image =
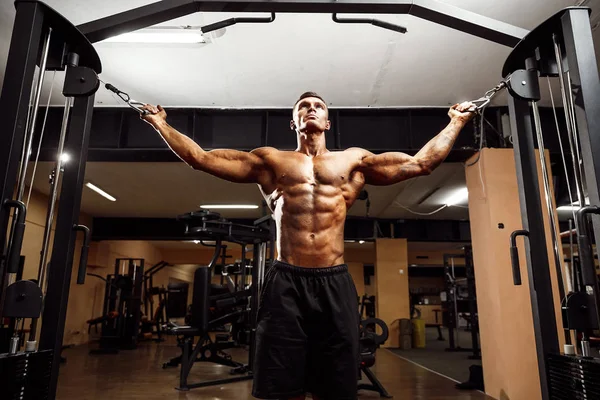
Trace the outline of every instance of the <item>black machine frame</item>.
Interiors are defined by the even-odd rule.
[[[584,168],[590,205],[600,205],[598,182],[600,167],[600,141],[597,133],[600,126],[600,82],[593,42],[589,7],[568,7],[555,14],[530,32],[513,50],[505,62],[502,74],[505,80],[511,79],[511,75],[520,77],[509,88],[508,105],[513,142],[523,229],[511,233],[510,243],[514,284],[521,285],[516,236],[525,236],[525,251],[541,390],[543,400],[565,396],[575,399],[582,388],[595,384],[588,374],[600,371],[596,362],[593,370],[572,372],[572,376],[556,379],[556,365],[579,368],[580,361],[591,357],[585,350],[585,334],[582,343],[582,357],[573,355],[561,356],[550,267],[544,224],[544,213],[540,196],[540,186],[536,161],[538,157],[544,171],[543,140],[536,102],[540,100],[539,79],[543,77],[556,77],[560,78],[565,114],[572,107],[575,113],[567,121],[573,128],[566,127],[578,142],[571,152],[572,158],[580,157],[576,164]],[[555,259],[563,318],[560,322],[565,331],[565,355],[571,343],[570,330],[579,331],[569,325],[569,315],[574,312],[590,328],[598,328],[598,283],[593,260],[593,250],[588,239],[588,225],[579,222],[576,226],[580,257],[589,256],[587,268],[582,261],[582,268],[583,286],[565,296],[564,278],[565,270],[559,257]],[[574,294],[585,298],[586,306],[570,306],[568,299]],[[576,219],[585,221],[591,207],[581,204]],[[600,238],[600,221],[596,215],[591,219],[596,238]],[[576,181],[575,193],[583,195],[583,188]],[[554,214],[548,210],[551,221]],[[562,81],[568,79],[568,87]],[[574,173],[577,180],[577,168]]]
[[[140,7],[77,26],[93,43],[120,34],[136,30],[197,12],[258,12],[281,13],[322,13],[335,14],[339,13],[394,14],[408,14],[504,45],[513,47],[527,34],[526,30],[452,6],[433,0],[392,0],[382,1],[348,0],[331,1],[325,0],[279,0],[275,1],[221,0],[167,0]]]
[[[116,35],[139,29],[196,12],[224,12],[408,14],[506,46],[515,47],[517,53],[529,53],[531,48],[518,47],[519,43],[536,40],[527,31],[508,24],[432,0],[398,0],[376,1],[354,0],[276,0],[272,1],[226,0],[165,0],[75,27],[45,4],[32,0],[16,0],[16,15],[9,52],[5,80],[0,97],[0,108],[3,112],[6,133],[0,136],[0,200],[4,204],[12,198],[25,135],[26,120],[35,68],[40,50],[44,28],[51,27],[64,34],[54,61],[49,68],[64,69],[61,51],[79,54],[79,66],[100,74],[101,70],[100,60],[91,43]],[[55,399],[59,360],[65,322],[76,233],[73,228],[78,220],[88,147],[94,96],[95,89],[76,96],[65,148],[72,156],[71,167],[65,170],[61,191],[44,312],[39,350],[54,349],[49,399]],[[559,353],[555,318],[551,308],[552,296],[543,230],[537,178],[531,165],[534,147],[527,104],[524,100],[508,97],[513,130],[524,229],[529,231],[527,254],[536,339],[543,399],[549,399],[546,355]],[[600,204],[597,178],[600,171],[600,137],[589,132],[597,132],[600,125],[600,92],[597,68],[591,45],[591,28],[587,8],[570,8],[558,17],[564,30],[564,42],[573,80],[579,89],[579,101],[575,106],[580,129],[583,158],[591,203]],[[6,244],[9,210],[3,206],[0,215],[0,248],[3,259],[0,269],[0,305],[9,269]],[[593,218],[594,231],[600,235],[599,216]],[[78,91],[65,87],[65,96]],[[524,68],[522,57],[518,57],[518,68]]]
[[[253,374],[256,326],[260,295],[266,271],[273,263],[275,252],[275,223],[270,215],[256,220],[253,225],[237,224],[222,218],[219,214],[205,210],[179,216],[178,220],[186,224],[185,232],[193,240],[215,240],[213,257],[208,265],[197,268],[194,279],[192,313],[189,326],[181,327],[171,327],[169,334],[184,336],[181,342],[182,354],[174,364],[172,360],[164,365],[174,365],[181,364],[179,385],[176,389],[186,391],[195,388],[218,385],[252,379]],[[210,295],[210,281],[215,272],[215,268],[218,258],[224,259],[224,240],[242,245],[242,275],[240,284],[235,293],[215,296],[216,301],[241,297],[247,297],[250,293],[250,300],[246,309],[222,316],[213,321],[208,321],[208,314]],[[240,317],[247,312],[250,328],[248,361],[246,365],[219,357],[220,343],[213,343],[209,358],[201,353],[208,338],[209,324],[214,324]],[[191,369],[198,358],[204,361],[210,361],[234,367],[232,373],[235,377],[192,383],[187,383]],[[246,248],[249,244],[253,246],[250,289],[245,289],[248,283],[246,269]],[[194,345],[194,337],[199,337],[199,341]],[[229,348],[227,343],[224,348]]]
[[[475,360],[481,359],[481,354],[479,344],[479,326],[477,310],[477,302],[475,284],[474,268],[472,254],[472,247],[468,244],[464,249],[464,253],[448,254],[444,254],[443,258],[444,266],[444,279],[446,296],[445,307],[442,320],[448,329],[448,336],[449,346],[445,351],[454,352],[473,352],[468,358]],[[471,340],[471,347],[461,347],[459,337],[459,324],[457,323],[460,313],[458,304],[464,304],[461,309],[469,313]],[[458,266],[465,271],[465,278],[460,278],[460,281],[464,281],[467,292],[467,299],[459,299],[457,279],[452,259],[464,259],[464,267]]]
[[[88,274],[99,278],[105,281],[105,290],[102,317],[88,321],[89,326],[96,323],[100,322],[102,335],[99,341],[99,348],[90,350],[90,354],[116,354],[121,349],[136,349],[140,328],[142,296],[143,291],[142,286],[144,276],[145,260],[134,258],[115,258],[114,273],[108,275],[105,279],[95,274]],[[117,311],[118,315],[114,318],[109,318],[109,313]]]
[[[168,289],[155,287],[153,283],[153,276],[166,267],[171,267],[172,265],[162,260],[160,262],[154,265],[143,272],[144,275],[142,280],[143,284],[143,297],[144,313],[149,322],[151,329],[156,329],[149,332],[153,335],[155,332],[157,336],[156,341],[162,341],[162,326],[169,320],[167,303]],[[158,296],[159,301],[155,313],[154,302],[154,296]]]
[[[35,1],[15,1],[16,15],[8,55],[5,79],[0,96],[0,105],[7,128],[0,137],[0,250],[0,310],[5,299],[6,290],[16,271],[15,255],[20,254],[25,223],[18,227],[13,223],[9,233],[8,225],[10,210],[6,207],[11,201],[19,172],[19,165],[27,152],[25,145],[30,99],[37,65],[47,67],[38,74],[50,70],[65,70],[65,82],[62,92],[72,106],[69,125],[63,124],[68,134],[64,143],[64,150],[70,154],[73,163],[64,172],[60,189],[55,231],[42,316],[44,322],[41,329],[38,351],[47,353],[52,361],[49,367],[47,391],[41,398],[55,398],[68,301],[77,231],[82,229],[78,224],[83,184],[91,126],[91,119],[97,83],[85,78],[102,72],[102,66],[98,55],[89,41],[76,27],[58,13],[43,3]],[[22,205],[17,217],[24,217],[26,209],[21,201],[12,201],[16,205]],[[80,272],[78,283],[83,283],[85,275]],[[49,52],[42,51],[47,39]],[[33,318],[32,327],[38,319]]]

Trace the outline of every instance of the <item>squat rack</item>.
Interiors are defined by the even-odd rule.
[[[519,48],[524,55],[536,46],[517,47],[526,39],[530,42],[538,40],[525,30],[508,24],[432,0],[397,0],[377,1],[355,0],[253,0],[165,0],[74,27],[70,22],[42,2],[34,0],[16,0],[16,14],[6,71],[6,78],[0,96],[0,104],[6,128],[0,138],[0,196],[3,207],[0,213],[0,253],[4,256],[0,268],[0,280],[4,281],[13,271],[9,268],[6,242],[9,211],[4,205],[12,199],[20,161],[29,155],[25,150],[25,131],[35,66],[39,61],[45,32],[49,27],[64,34],[56,57],[60,70],[65,68],[65,54],[74,53],[80,55],[79,67],[73,81],[66,80],[64,95],[75,97],[65,148],[73,158],[63,176],[55,237],[49,271],[40,349],[53,349],[54,355],[48,398],[54,399],[58,374],[58,362],[65,321],[76,232],[73,228],[78,219],[89,138],[94,95],[98,87],[97,74],[101,74],[101,62],[91,43],[197,12],[332,13],[337,13],[390,14],[408,14],[506,46]],[[532,167],[533,141],[527,100],[510,98],[509,102],[515,149],[525,230],[529,231],[528,266],[530,275],[532,302],[543,398],[548,399],[545,355],[558,352],[554,315],[549,309],[552,298],[538,190],[538,182]],[[597,69],[591,45],[591,28],[587,8],[572,8],[557,16],[565,30],[565,47],[571,68],[577,71],[572,74],[574,83],[579,87],[583,106],[577,103],[577,123],[581,126],[583,158],[592,204],[600,204],[596,174],[599,141],[587,133],[600,125],[600,105]],[[72,88],[84,84],[87,79],[92,86],[79,91]],[[11,255],[20,252],[20,242],[11,247]],[[3,284],[0,288],[0,305],[6,289]],[[594,221],[594,232],[600,233],[597,217]],[[520,59],[516,61],[516,68],[525,68]]]

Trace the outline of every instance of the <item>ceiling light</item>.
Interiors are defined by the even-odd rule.
[[[213,245],[217,242],[209,240],[200,240],[196,239],[194,240],[184,240],[181,242],[186,243],[200,244],[207,245]]]
[[[214,205],[208,204],[210,205],[201,205],[200,207],[203,209],[257,209],[259,205],[244,205],[228,204]]]
[[[71,158],[69,154],[67,153],[62,153],[60,157],[62,162],[65,163],[69,162]]]
[[[363,240],[359,240],[359,244],[363,244],[366,242]]]
[[[447,198],[444,202],[447,206],[452,206],[463,202],[468,199],[468,190],[465,186],[465,188],[462,188],[455,191],[449,196]]]
[[[96,192],[107,199],[111,201],[116,201],[116,198],[110,195],[98,187],[89,182],[85,184],[87,187]]]
[[[202,32],[197,30],[175,29],[171,30],[163,29],[156,29],[154,30],[142,30],[123,34],[106,39],[101,42],[110,43],[139,43],[162,44],[188,44],[207,43],[206,39],[203,37]]]
[[[563,206],[557,207],[557,210],[560,211],[578,211],[581,207],[574,205],[567,205]]]
[[[557,207],[557,210],[560,211],[576,211],[580,209],[581,208],[579,205],[579,201],[575,201],[570,205],[561,206]],[[584,201],[585,201],[586,206],[588,204],[590,204],[589,198],[587,196]]]

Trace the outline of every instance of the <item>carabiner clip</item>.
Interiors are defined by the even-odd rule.
[[[507,79],[501,82],[492,89],[487,91],[484,96],[470,102],[475,104],[475,108],[471,107],[468,111],[473,112],[478,112],[489,105],[492,99],[502,90],[507,87],[507,84],[511,77],[508,77]]]
[[[491,97],[487,97],[485,96],[478,99],[470,101],[471,103],[475,104],[475,107],[471,107],[466,111],[473,112],[478,112],[485,107],[488,106],[491,101]]]
[[[114,93],[131,108],[139,112],[140,114],[145,115],[150,114],[147,110],[140,108],[144,106],[145,104],[141,102],[131,99],[128,93],[122,91],[117,88],[113,85],[109,83],[105,83],[105,88],[110,91]]]
[[[145,115],[149,114],[148,110],[146,110],[139,107],[143,107],[146,104],[141,102],[131,99],[127,101],[127,104],[133,109],[139,112],[140,114]]]

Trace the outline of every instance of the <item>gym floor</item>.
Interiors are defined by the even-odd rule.
[[[473,360],[468,358],[473,352],[450,352],[446,350],[449,346],[448,336],[448,328],[442,328],[442,334],[445,340],[439,342],[437,328],[431,327],[426,328],[426,348],[422,349],[413,349],[407,350],[395,349],[391,350],[396,354],[402,357],[448,377],[458,382],[464,382],[469,380],[469,367],[472,365],[482,365],[481,360]],[[459,328],[457,339],[455,345],[462,348],[471,347],[471,333]]]
[[[178,382],[179,368],[162,369],[162,363],[180,353],[175,343],[165,342],[159,344],[148,342],[140,344],[136,350],[121,352],[115,355],[89,355],[90,347],[85,345],[63,350],[63,356],[67,357],[67,362],[61,366],[57,399],[61,400],[132,399],[142,399],[147,400],[171,398],[184,399],[229,399],[234,400],[251,399],[251,381],[247,381],[212,387],[193,389],[187,392],[181,392],[174,389]],[[460,391],[454,388],[455,382],[398,357],[392,352],[381,348],[377,353],[377,361],[372,369],[389,393],[396,399],[407,399],[482,400],[491,398],[478,391]],[[189,382],[223,378],[228,376],[229,367],[216,366],[212,364],[196,363],[191,372]],[[379,394],[360,390],[358,399],[379,399]],[[233,359],[246,359],[243,351],[237,355],[232,352]]]

